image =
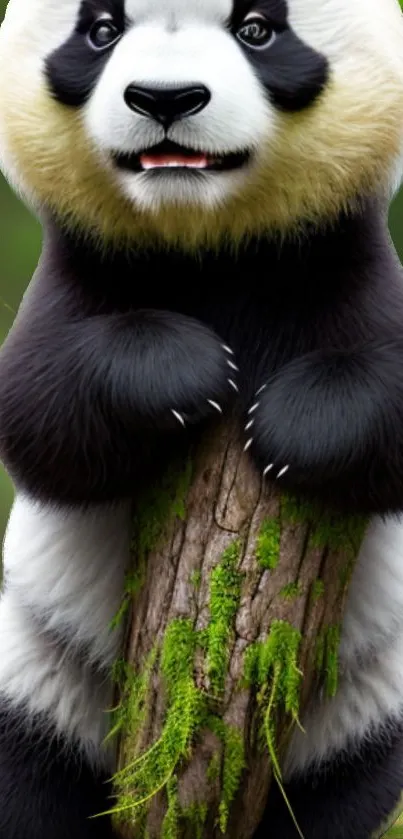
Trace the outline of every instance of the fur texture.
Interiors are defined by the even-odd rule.
[[[315,695],[303,721],[307,734],[295,733],[284,761],[287,792],[307,839],[336,839],[370,839],[397,804],[403,782],[403,564],[403,292],[402,273],[387,232],[387,201],[400,180],[402,167],[403,23],[395,0],[329,0],[265,0],[255,7],[236,0],[125,0],[12,0],[0,36],[0,154],[5,172],[42,216],[45,235],[41,261],[0,356],[0,454],[18,490],[4,546],[5,585],[0,605],[0,834],[3,839],[113,839],[109,819],[93,822],[88,817],[110,805],[105,779],[114,765],[114,754],[103,746],[112,698],[109,672],[122,640],[110,624],[122,597],[130,535],[130,503],[171,457],[225,411],[235,415],[256,468],[287,490],[344,511],[373,515],[353,578],[342,631],[339,690],[333,701]],[[200,85],[209,92],[204,108],[183,118],[170,114],[169,126],[128,106],[127,89],[134,85],[155,96]],[[274,790],[258,835],[295,839],[295,828]],[[152,150],[165,136],[186,148],[187,162],[171,154],[157,173]],[[112,39],[100,53],[91,39],[100,21],[102,38]],[[189,156],[200,168],[189,172]],[[252,40],[263,32],[263,47]]]

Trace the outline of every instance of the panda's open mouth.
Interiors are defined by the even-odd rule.
[[[204,171],[228,171],[241,168],[250,160],[250,152],[246,150],[241,152],[218,155],[197,151],[166,140],[160,144],[136,154],[124,153],[115,153],[113,157],[115,164],[121,169],[137,173],[144,172],[167,170],[193,171],[197,172]]]

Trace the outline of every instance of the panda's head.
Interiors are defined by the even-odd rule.
[[[155,235],[190,246],[218,242],[227,235],[232,241],[273,229],[283,231],[305,222],[326,221],[367,193],[391,191],[399,177],[403,134],[403,23],[397,0],[11,0],[0,34],[0,158],[7,176],[36,207],[57,213],[60,218],[111,239],[144,240]]]

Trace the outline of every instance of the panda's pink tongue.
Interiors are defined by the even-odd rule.
[[[145,153],[141,155],[140,160],[143,169],[166,168],[192,168],[203,169],[208,167],[208,157],[204,154],[182,155],[177,153],[173,154],[158,154],[154,155]]]

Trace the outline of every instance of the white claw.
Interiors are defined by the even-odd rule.
[[[247,442],[244,447],[244,450],[242,451],[246,452],[250,447],[253,441],[253,437],[247,441]]]
[[[264,478],[273,467],[274,464],[272,463],[267,466],[266,467],[263,472],[263,473]]]
[[[180,413],[175,410],[172,409],[172,413],[175,417],[182,425],[184,428],[185,426],[185,421],[183,417]]]
[[[212,400],[208,399],[207,402],[214,408],[219,412],[222,414],[222,410],[219,404],[216,402]]]
[[[254,423],[254,419],[252,419],[245,425],[245,429],[243,430],[247,431],[252,427]]]
[[[228,379],[228,381],[231,387],[237,392],[239,392],[239,389],[235,382],[231,379]]]
[[[257,390],[255,396],[257,396],[266,389],[267,385],[265,384],[264,384]]]
[[[227,345],[226,344],[222,344],[222,348],[228,353],[232,355],[234,355],[234,353],[232,349]]]
[[[248,411],[248,413],[249,415],[253,413],[258,407],[260,403],[257,401]]]
[[[229,360],[227,360],[227,363],[230,368],[237,372],[239,371],[239,369],[237,365],[233,362]]]
[[[289,464],[282,469],[280,471],[277,475],[277,479],[281,477],[288,471],[289,467]]]

